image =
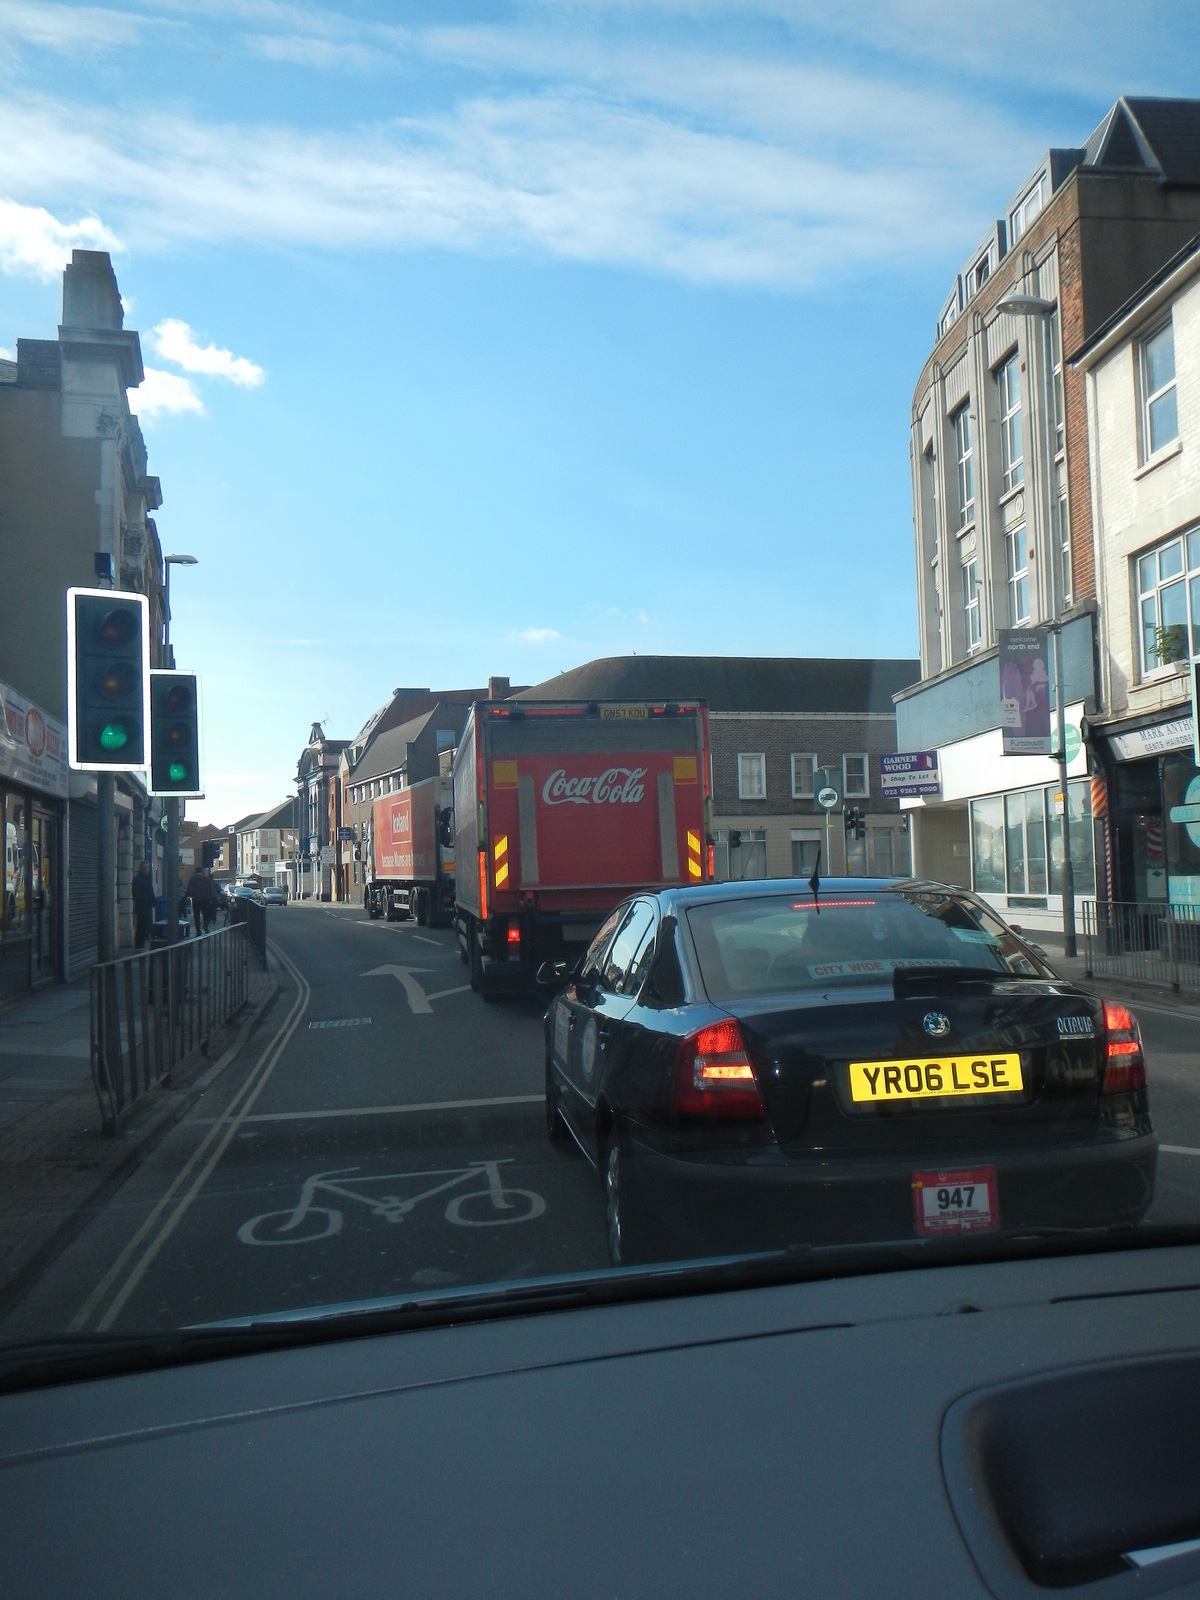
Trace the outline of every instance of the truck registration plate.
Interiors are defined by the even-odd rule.
[[[981,1169],[914,1172],[912,1179],[916,1232],[927,1235],[949,1232],[992,1231],[999,1227],[995,1168],[989,1167]]]

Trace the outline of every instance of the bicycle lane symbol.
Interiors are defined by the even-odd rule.
[[[239,1241],[250,1246],[277,1246],[313,1243],[342,1232],[345,1206],[356,1205],[365,1208],[371,1216],[400,1225],[421,1202],[454,1190],[444,1207],[446,1221],[464,1227],[503,1226],[533,1220],[545,1212],[545,1200],[537,1192],[515,1187],[505,1188],[499,1168],[511,1158],[500,1161],[480,1161],[462,1168],[356,1177],[362,1169],[355,1167],[314,1174],[304,1181],[298,1202],[293,1209],[265,1213],[247,1220],[238,1230]],[[425,1179],[445,1180],[409,1195],[366,1192],[362,1186],[410,1182]],[[330,1198],[342,1205],[329,1205]]]

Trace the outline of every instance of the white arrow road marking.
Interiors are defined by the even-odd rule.
[[[433,993],[427,996],[427,999],[431,1001],[455,994],[469,992],[470,988],[470,984],[465,984]]]
[[[392,964],[386,964],[360,975],[364,977],[383,975],[393,975],[404,987],[412,1015],[432,1014],[432,1008],[414,973],[427,973],[429,969],[418,969]]]

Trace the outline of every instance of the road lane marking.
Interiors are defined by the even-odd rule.
[[[1200,1148],[1181,1146],[1166,1144],[1160,1144],[1159,1149],[1162,1152],[1200,1157]]]
[[[410,1010],[415,1015],[431,1015],[433,1010],[414,973],[426,973],[430,969],[414,968],[392,964],[386,964],[359,975],[363,977],[390,975],[396,978],[404,988]]]
[[[543,1104],[545,1094],[534,1094],[422,1103],[253,1114],[246,1117],[244,1123],[253,1124],[350,1117],[416,1114],[521,1105]]]
[[[429,994],[426,998],[430,1001],[461,993],[465,993],[470,991],[469,983]]]
[[[368,1016],[309,1021],[308,1030],[330,1029],[371,1025],[372,1019]]]
[[[206,1136],[70,1324],[68,1332],[81,1332],[145,1241],[149,1241],[95,1330],[108,1331],[124,1306],[199,1193],[247,1117],[301,1020],[311,995],[311,987],[295,963],[272,941],[272,951],[298,983],[298,992],[291,1008],[252,1072],[231,1101],[223,1116],[215,1121]],[[204,1161],[192,1183],[153,1238],[149,1237],[194,1169]]]
[[[412,936],[414,940],[431,945],[439,949],[443,949],[447,948],[442,941],[430,938],[426,936],[414,933]]]

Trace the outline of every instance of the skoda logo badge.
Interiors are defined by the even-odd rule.
[[[945,1036],[950,1030],[950,1023],[948,1018],[944,1013],[930,1011],[923,1018],[923,1026],[925,1030],[931,1037],[940,1038]]]

